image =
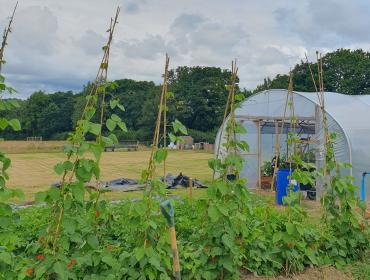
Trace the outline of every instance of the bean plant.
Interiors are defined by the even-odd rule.
[[[114,133],[116,127],[126,132],[126,127],[123,121],[114,113],[107,119],[105,115],[105,92],[108,87],[114,88],[116,84],[107,82],[107,74],[111,44],[119,13],[118,8],[115,18],[111,20],[107,44],[103,48],[103,56],[96,79],[89,93],[86,97],[86,103],[75,129],[68,137],[68,143],[64,148],[65,160],[54,167],[55,172],[62,177],[58,187],[52,187],[47,191],[36,194],[36,202],[42,202],[47,203],[49,220],[39,231],[38,241],[30,244],[26,251],[31,255],[36,255],[36,260],[18,264],[18,277],[34,276],[38,278],[43,277],[47,279],[61,278],[60,279],[76,278],[78,274],[73,273],[73,267],[93,266],[97,256],[109,263],[112,258],[109,252],[103,255],[100,249],[102,227],[108,227],[106,208],[106,202],[99,200],[101,190],[100,179],[100,158],[105,147],[116,144],[118,140]],[[109,105],[112,110],[125,110],[118,100],[111,99]],[[86,189],[85,185],[92,180],[96,182],[94,190]],[[96,140],[92,142],[87,139],[91,134]],[[86,190],[88,191],[89,199],[85,202]]]
[[[153,139],[152,148],[148,164],[148,168],[142,171],[141,182],[145,185],[142,201],[133,203],[129,213],[129,222],[136,226],[136,230],[132,233],[136,238],[135,247],[132,249],[134,254],[126,256],[125,261],[132,265],[125,271],[128,277],[137,278],[142,274],[154,279],[168,279],[171,274],[171,250],[168,235],[166,231],[167,228],[163,218],[160,213],[159,203],[165,199],[167,187],[165,173],[162,178],[158,176],[156,171],[159,164],[166,164],[166,159],[168,155],[168,151],[166,148],[166,143],[164,140],[164,147],[159,148],[160,131],[162,116],[163,118],[163,127],[164,139],[166,139],[167,127],[166,113],[167,109],[167,97],[173,97],[173,93],[167,91],[167,85],[169,58],[166,54],[165,72],[164,78]],[[187,129],[180,121],[174,120],[171,124],[172,129],[168,132],[168,136],[173,143],[180,143],[183,139],[178,135],[187,134]]]
[[[20,241],[18,234],[12,231],[11,226],[18,223],[20,218],[18,213],[14,212],[12,208],[8,203],[10,199],[23,199],[24,196],[21,190],[8,188],[6,184],[9,179],[8,171],[11,166],[11,160],[6,154],[0,151],[0,234],[0,278],[6,278],[6,274],[4,271],[10,270],[15,261],[15,257],[12,251],[16,248]],[[6,61],[3,59],[8,36],[11,31],[11,27],[16,9],[17,5],[16,5],[7,27],[4,32],[0,52],[0,111],[5,112],[5,113],[20,107],[19,103],[11,97],[16,91],[15,89],[7,85],[5,81],[5,77],[2,75],[1,70]],[[4,131],[6,129],[11,129],[18,132],[21,128],[19,120],[15,118],[13,119],[9,119],[5,117],[0,117],[0,131]],[[7,100],[3,98],[7,96]]]

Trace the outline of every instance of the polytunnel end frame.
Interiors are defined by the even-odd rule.
[[[349,162],[351,166],[349,170],[350,175],[353,176],[353,170],[352,163],[353,165],[352,152],[352,144],[347,132],[342,125],[340,121],[339,122],[337,118],[334,118],[332,114],[326,109],[325,110],[326,114],[328,114],[337,124],[340,128],[346,140],[348,148],[348,152]],[[260,92],[254,94],[248,97],[246,100],[250,100],[254,97],[258,95],[267,94],[274,92],[287,92],[287,89],[271,89],[269,90],[264,90]],[[294,93],[308,101],[309,101],[314,104],[319,105],[317,100],[315,100],[305,96],[302,92],[294,91],[293,90]],[[249,116],[244,116],[244,117],[236,115],[236,117],[242,117],[243,119],[246,117],[247,120],[251,121],[255,120],[256,121],[261,121],[261,117],[258,116],[254,118],[255,117]],[[218,133],[218,138],[217,136],[216,144],[218,141],[218,146],[220,146],[222,141],[222,133]],[[258,180],[261,184],[261,181],[257,176],[257,182]],[[224,126],[221,126],[221,130],[222,128]]]

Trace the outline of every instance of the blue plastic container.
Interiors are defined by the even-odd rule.
[[[289,177],[291,174],[291,170],[287,169],[279,169],[277,173],[276,193],[276,198],[278,206],[279,205],[283,205],[283,196],[284,198],[287,194],[287,189],[289,185],[290,180]],[[293,188],[293,191],[296,192],[298,191],[298,186],[296,183]]]

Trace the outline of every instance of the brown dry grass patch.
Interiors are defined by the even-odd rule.
[[[9,173],[10,177],[9,186],[15,188],[19,188],[23,190],[27,200],[32,200],[36,192],[47,190],[52,183],[60,180],[60,177],[54,172],[53,167],[59,162],[65,160],[65,156],[61,153],[25,153],[21,154],[10,154],[9,156],[13,162]],[[147,167],[150,151],[134,151],[132,152],[107,152],[103,153],[101,161],[101,170],[102,180],[110,180],[123,177],[135,179],[139,179],[143,169]],[[192,177],[205,181],[211,179],[212,175],[207,163],[210,158],[212,158],[212,154],[193,151],[170,151],[167,162],[167,172],[177,175],[180,172]],[[157,168],[158,175],[163,175],[162,165]],[[115,198],[116,196],[111,194],[107,194],[108,197]]]
[[[64,144],[67,142],[63,141],[0,141],[0,150],[8,154],[21,153],[35,153],[62,152]]]

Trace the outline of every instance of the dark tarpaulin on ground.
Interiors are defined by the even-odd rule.
[[[116,191],[127,192],[134,191],[143,190],[146,184],[142,184],[137,180],[125,178],[119,178],[113,180],[100,182],[98,185],[101,191]],[[185,188],[189,187],[189,183],[190,177],[183,175],[180,171],[179,175],[175,176],[169,173],[166,176],[165,180],[167,187],[165,188],[170,189]],[[192,179],[194,188],[207,188],[202,182],[197,179]],[[89,182],[84,185],[88,188],[96,189],[97,184],[94,182]],[[61,185],[60,181],[55,183],[51,185],[59,188]],[[163,182],[163,176],[162,179]]]

